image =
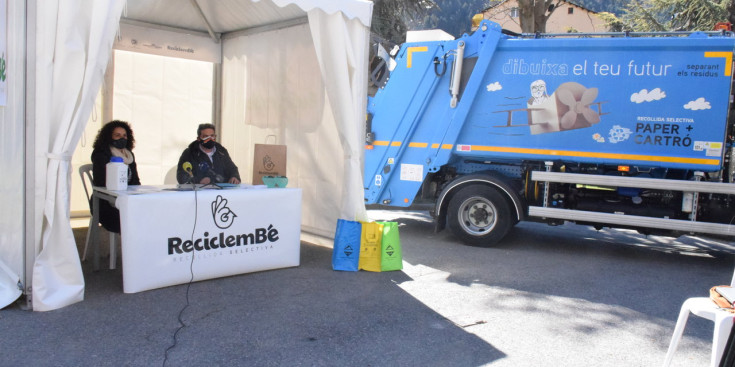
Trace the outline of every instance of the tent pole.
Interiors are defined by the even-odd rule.
[[[102,90],[102,119],[101,124],[98,129],[106,123],[113,120],[113,108],[114,86],[115,58],[117,53],[113,50],[104,75]]]
[[[213,63],[212,94],[212,122],[216,127],[218,131],[222,131],[222,63]]]
[[[194,7],[197,11],[201,18],[204,22],[207,28],[208,32],[215,43],[219,43],[220,42],[220,38],[219,34],[215,33],[213,29],[207,19],[196,0],[191,0],[191,2]]]
[[[25,93],[24,111],[25,115],[25,173],[24,198],[25,202],[24,235],[24,267],[23,272],[20,276],[24,287],[23,291],[26,296],[26,306],[28,310],[33,310],[32,295],[32,281],[33,269],[36,258],[36,244],[41,240],[36,236],[41,234],[40,221],[36,221],[36,203],[35,199],[36,185],[36,163],[35,158],[36,140],[35,128],[36,116],[35,112],[36,98],[36,35],[37,10],[38,6],[37,0],[27,0],[25,13],[25,50],[26,56]]]

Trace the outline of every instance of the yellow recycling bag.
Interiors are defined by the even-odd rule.
[[[361,222],[362,224],[359,262],[358,267],[362,270],[377,272],[381,272],[381,245],[383,229],[383,225],[376,222]]]

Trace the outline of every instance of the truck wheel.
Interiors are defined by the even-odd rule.
[[[506,235],[514,221],[508,203],[498,191],[490,187],[482,185],[473,185],[461,189],[451,200],[448,207],[448,224],[451,231],[465,243],[472,246],[488,247],[494,245]]]

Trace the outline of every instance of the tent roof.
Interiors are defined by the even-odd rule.
[[[123,13],[123,19],[139,21],[154,24],[203,32],[209,32],[207,22],[211,27],[211,31],[215,33],[226,33],[266,26],[305,17],[308,10],[319,8],[330,14],[340,10],[350,18],[357,18],[369,28],[373,2],[366,0],[230,0],[193,0],[189,1],[175,0],[127,0],[127,6]]]

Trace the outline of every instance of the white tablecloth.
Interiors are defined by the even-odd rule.
[[[157,191],[144,186],[125,191],[112,192],[117,196],[115,205],[120,210],[124,293],[131,293],[178,284],[188,283],[191,278],[190,264],[195,281],[265,270],[296,266],[300,265],[301,190],[296,188],[260,189],[231,188],[220,190],[177,191]]]

